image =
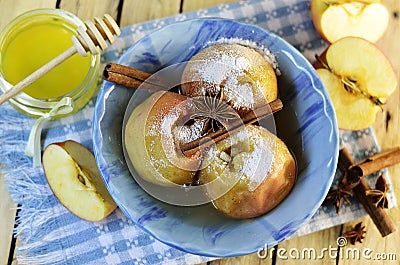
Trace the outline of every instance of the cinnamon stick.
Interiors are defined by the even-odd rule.
[[[355,165],[353,165],[351,169],[357,171],[360,176],[364,176],[369,175],[380,170],[393,165],[400,163],[400,148],[398,147],[397,147],[381,153],[374,155],[359,163]]]
[[[352,166],[356,164],[349,151],[345,148],[341,150],[340,149],[338,166],[341,171],[345,173],[350,180],[355,182],[359,181],[359,184],[353,188],[353,192],[364,207],[366,211],[369,215],[383,237],[387,236],[396,230],[395,226],[393,222],[388,215],[385,210],[381,208],[376,206],[373,202],[371,196],[366,196],[366,192],[372,189],[368,183],[365,178],[361,175],[359,170]],[[383,168],[378,169],[375,165],[374,167],[375,169],[379,170]],[[384,164],[379,164],[382,166]]]
[[[149,90],[153,92],[161,90],[167,90],[173,86],[170,81],[143,71],[127,66],[119,64],[113,63],[107,63],[103,71],[102,75],[104,80],[111,82],[128,87],[133,88],[139,88]],[[141,86],[145,83],[145,86]]]
[[[247,112],[240,120],[234,120],[233,122],[229,123],[227,127],[222,127],[216,131],[208,134],[195,140],[181,145],[180,147],[182,151],[186,156],[190,156],[198,151],[198,150],[203,149],[209,146],[213,143],[216,143],[226,138],[231,134],[242,128],[242,126],[249,124],[253,124],[258,121],[265,118],[282,109],[283,107],[282,101],[280,99],[276,99],[265,106],[257,107],[252,111]]]
[[[151,74],[126,66],[118,64],[113,63],[109,63],[104,67],[103,74],[103,79],[107,81],[113,82],[119,84],[129,87],[138,88],[145,80],[151,76]]]

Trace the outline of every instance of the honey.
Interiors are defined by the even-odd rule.
[[[37,22],[22,30],[16,32],[5,48],[2,60],[3,74],[5,79],[12,84],[16,84],[33,72],[64,51],[73,45],[71,39],[73,32],[67,27],[63,26],[64,22],[58,19],[50,19]],[[46,74],[24,90],[25,93],[35,98],[57,98],[69,93],[82,82],[90,67],[90,57],[83,57],[78,54],[76,54]]]
[[[19,16],[9,23],[0,34],[0,89],[3,93],[41,67],[68,49],[73,45],[71,37],[76,34],[77,27],[85,25],[82,21],[74,15],[66,11],[58,9],[35,9],[27,12]],[[93,55],[89,53],[85,58],[76,53],[27,87],[23,92],[10,99],[8,102],[24,114],[34,117],[40,117],[52,110],[63,97],[71,97],[75,112],[83,107],[91,98],[98,87],[100,64],[100,54]]]

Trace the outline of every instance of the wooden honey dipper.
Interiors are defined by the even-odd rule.
[[[99,54],[99,49],[104,50],[108,47],[107,40],[110,44],[114,42],[114,35],[118,36],[121,32],[119,27],[112,17],[106,13],[102,18],[94,17],[93,20],[86,20],[83,26],[78,27],[76,36],[72,36],[72,41],[73,45],[68,49],[31,74],[0,96],[0,105],[24,90],[28,86],[47,73],[52,69],[76,53],[78,53],[82,56],[87,56],[87,51],[94,55]]]

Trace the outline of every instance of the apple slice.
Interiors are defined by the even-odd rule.
[[[380,50],[373,44],[361,38],[355,37],[347,37],[341,39],[330,45],[321,60],[324,68],[316,69],[331,97],[336,113],[339,129],[356,130],[365,128],[371,125],[375,121],[376,113],[389,95],[393,93],[397,85],[396,75],[390,62]]]
[[[62,204],[74,214],[82,219],[90,221],[98,221],[104,218],[108,215],[117,207],[109,193],[102,179],[93,154],[84,146],[72,140],[69,140],[64,142],[54,143],[47,146],[43,153],[42,162],[45,174],[49,185],[55,195]]]
[[[385,6],[380,3],[381,1],[374,0],[354,1],[339,1],[311,0],[311,12],[314,25],[323,38],[332,43],[341,38],[348,36],[352,36],[361,37],[374,43],[380,39],[386,30],[389,22],[389,13]]]

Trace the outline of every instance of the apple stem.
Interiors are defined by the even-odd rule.
[[[316,54],[315,57],[315,58],[317,61],[317,62],[321,64],[321,66],[331,72],[332,72],[331,68],[329,66],[326,61],[323,60],[320,56]]]

